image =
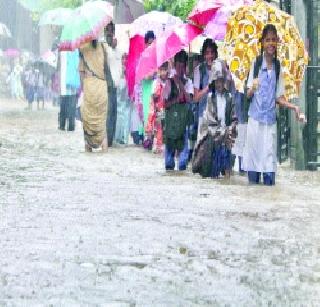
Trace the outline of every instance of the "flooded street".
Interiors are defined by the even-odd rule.
[[[236,306],[320,306],[320,172],[296,172],[283,165],[277,175],[277,185],[273,188],[247,185],[246,178],[235,175],[230,182],[207,180],[191,174],[166,174],[162,158],[136,147],[118,147],[110,149],[107,154],[85,154],[80,122],[74,133],[57,130],[57,108],[49,107],[44,111],[26,111],[24,102],[0,101],[0,215],[0,306]]]

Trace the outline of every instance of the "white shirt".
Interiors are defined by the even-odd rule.
[[[200,66],[201,64],[196,67],[195,66],[193,78],[194,88],[198,90],[200,90]],[[212,76],[212,71],[210,70],[208,70],[209,79],[207,80],[211,80]]]
[[[122,66],[122,60],[121,62],[122,55],[118,47],[114,48],[113,48],[108,45],[107,48],[107,59],[111,74],[115,87],[118,87],[121,78]]]
[[[224,94],[220,95],[222,94],[217,93],[216,95],[217,99],[217,112],[218,120],[222,121],[221,122],[221,127],[225,128],[225,117],[226,103],[226,99]]]

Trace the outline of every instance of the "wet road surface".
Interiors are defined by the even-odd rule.
[[[23,102],[0,101],[0,217],[0,306],[271,306],[320,306],[320,172],[295,172],[284,166],[280,168],[275,188],[248,186],[245,178],[235,175],[230,182],[203,179],[188,172],[182,175],[164,173],[162,158],[134,147],[111,148],[107,154],[84,154],[80,124],[74,133],[57,130],[57,109],[50,107],[44,111],[25,111]]]

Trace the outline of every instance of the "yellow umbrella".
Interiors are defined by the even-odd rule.
[[[273,24],[276,26],[280,42],[278,44],[278,50],[277,54],[282,66],[284,74],[286,95],[288,99],[294,98],[298,98],[301,83],[303,79],[305,68],[308,62],[308,55],[298,29],[292,16],[271,5],[266,3],[262,0],[256,0],[254,5],[241,7],[229,18],[227,26],[227,31],[224,45],[222,49],[222,57],[226,60],[229,65],[235,81],[236,87],[239,91],[243,92],[245,82],[247,78],[250,68],[252,62],[261,51],[261,45],[259,41],[261,37],[264,26],[269,23]]]

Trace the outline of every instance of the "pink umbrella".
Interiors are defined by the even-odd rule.
[[[226,34],[226,27],[228,19],[235,10],[241,6],[248,5],[252,5],[253,1],[254,0],[226,0],[223,6],[217,10],[216,14],[214,16],[207,25],[204,31],[205,35],[210,37],[215,40],[223,40]]]
[[[223,6],[225,1],[221,0],[199,0],[198,2],[188,17],[188,20],[197,25],[203,27],[207,25],[210,20],[214,17],[220,7]]]
[[[47,63],[53,67],[56,67],[57,63],[57,58],[55,53],[50,50],[47,50],[41,57],[42,60]]]
[[[20,51],[18,49],[10,48],[4,51],[4,56],[11,58],[15,58],[19,56],[20,55]]]
[[[136,71],[135,82],[138,83],[151,73],[152,73],[165,62],[174,57],[175,54],[185,47],[196,37],[202,33],[202,30],[198,27],[193,25],[187,24],[183,24],[169,31],[168,31],[162,36],[157,38],[149,47],[145,49],[141,55]]]
[[[138,34],[133,37],[130,40],[129,50],[126,65],[126,78],[128,89],[128,93],[130,97],[132,97],[134,93],[133,94],[135,82],[135,74],[136,66],[140,57],[141,54],[145,48],[144,37]]]

